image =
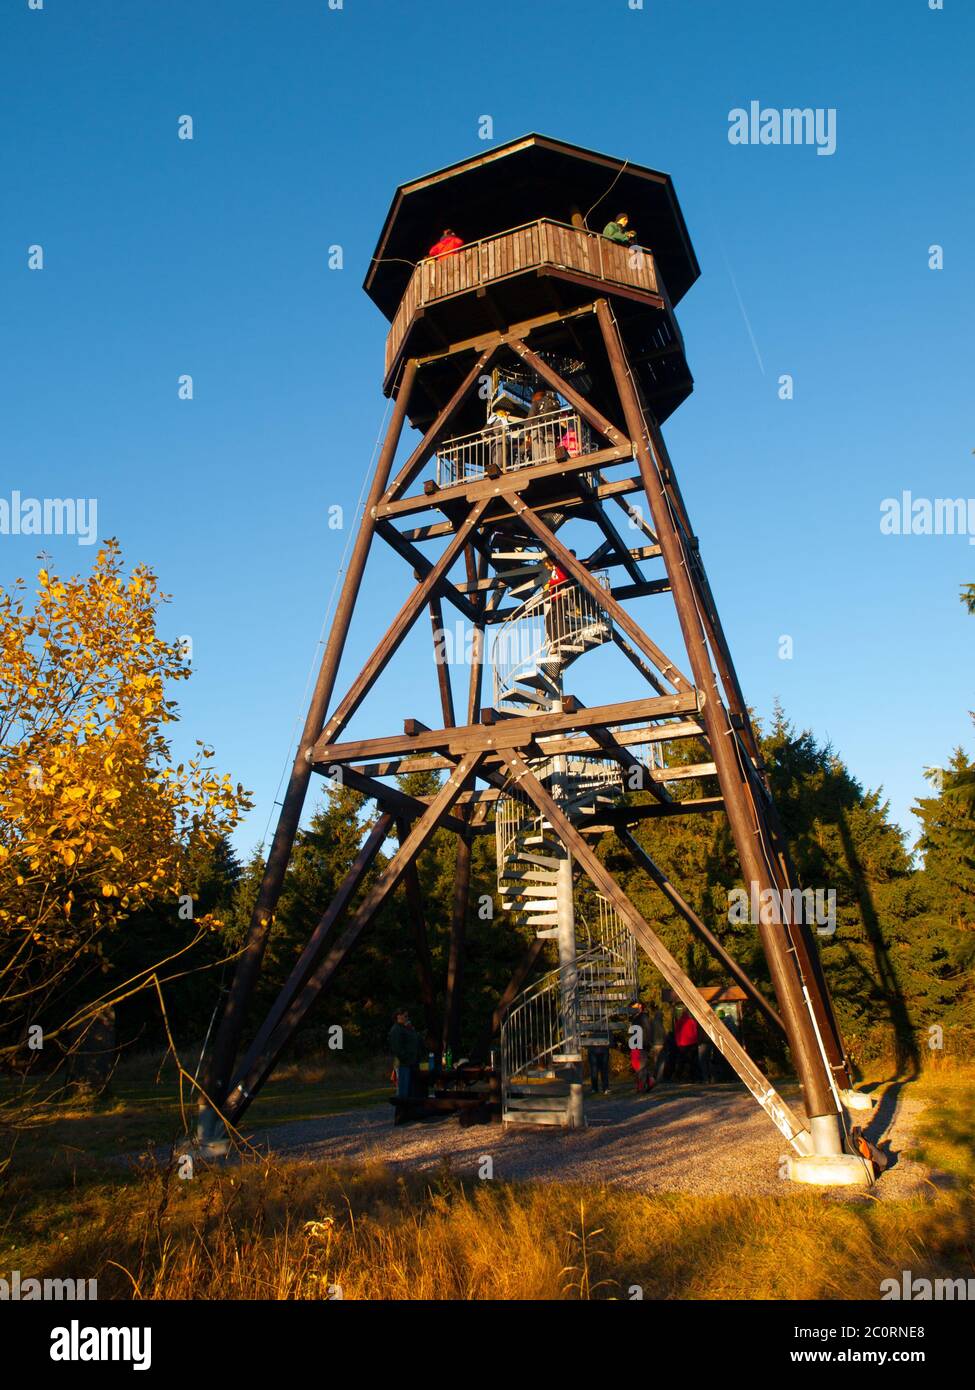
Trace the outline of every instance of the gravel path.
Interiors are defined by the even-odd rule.
[[[729,1085],[708,1087],[662,1086],[648,1098],[627,1094],[587,1100],[588,1128],[578,1131],[532,1128],[511,1130],[496,1124],[462,1128],[454,1116],[394,1127],[388,1103],[250,1134],[252,1142],[283,1160],[340,1161],[380,1160],[394,1170],[431,1171],[446,1165],[458,1176],[476,1176],[485,1156],[491,1156],[495,1180],[571,1181],[597,1186],[611,1184],[639,1190],[754,1195],[786,1192],[778,1175],[778,1161],[786,1143],[745,1090]],[[924,1105],[898,1089],[879,1106],[867,1133],[890,1156],[890,1165],[871,1193],[882,1201],[927,1193],[938,1176],[901,1153],[911,1145],[915,1123]],[[859,1192],[833,1188],[831,1195],[842,1200],[863,1200]]]

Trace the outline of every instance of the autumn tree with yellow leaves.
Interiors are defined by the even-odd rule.
[[[64,579],[41,569],[35,602],[29,607],[24,581],[0,592],[0,1029],[0,1059],[22,1048],[29,1026],[37,1021],[55,1029],[72,1019],[71,983],[84,968],[102,969],[114,934],[141,908],[167,900],[177,921],[191,847],[214,842],[233,828],[250,804],[242,788],[214,770],[212,749],[197,741],[198,755],[174,766],[166,728],[179,718],[177,705],[168,695],[169,684],[189,677],[191,669],[178,644],[165,641],[156,631],[158,608],[166,600],[152,571],[140,564],[126,574],[117,541],[108,541],[87,576]]]

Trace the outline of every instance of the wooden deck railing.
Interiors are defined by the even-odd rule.
[[[388,374],[417,310],[422,307],[528,270],[546,265],[653,294],[659,293],[655,263],[651,254],[642,248],[615,243],[599,234],[546,218],[476,241],[440,258],[426,257],[416,265],[389,332],[386,347],[386,370]]]

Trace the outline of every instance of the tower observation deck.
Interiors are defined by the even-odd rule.
[[[507,330],[529,320],[537,324],[532,346],[589,361],[594,372],[588,396],[597,407],[609,406],[615,396],[610,372],[604,369],[596,324],[582,311],[599,293],[611,294],[632,367],[659,421],[665,420],[693,389],[673,309],[700,274],[670,176],[533,134],[402,186],[394,197],[364,283],[366,291],[390,321],[385,360],[385,389],[389,394],[406,355],[418,355],[427,366],[409,413],[412,423],[421,429],[444,403],[463,375],[465,357],[502,325]],[[465,241],[463,247],[450,256],[416,258],[431,230],[450,227]],[[612,242],[598,233],[624,207],[638,236],[630,247]]]

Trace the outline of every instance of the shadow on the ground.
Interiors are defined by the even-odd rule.
[[[901,1101],[903,1089],[909,1079],[898,1077],[888,1082],[879,1082],[869,1088],[871,1094],[882,1086],[884,1088],[878,1104],[867,1124],[862,1127],[865,1136],[887,1158],[887,1171],[896,1167],[902,1151],[893,1149],[890,1135]]]

